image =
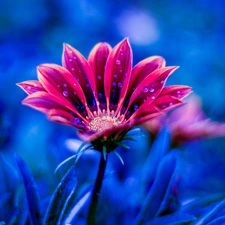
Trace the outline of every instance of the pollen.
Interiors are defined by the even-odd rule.
[[[121,123],[117,117],[113,117],[106,115],[102,116],[100,116],[93,118],[91,122],[88,125],[89,129],[95,131],[101,131],[112,128],[112,127],[117,126]]]

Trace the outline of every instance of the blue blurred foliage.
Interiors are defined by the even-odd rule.
[[[3,158],[1,154],[0,176],[5,186],[0,185],[0,190],[5,193],[4,199],[5,211],[0,210],[0,220],[6,220],[5,215],[9,216],[16,209],[13,200],[10,196],[15,194],[21,207],[27,207],[22,192],[18,194],[22,189],[23,182],[14,161],[10,157],[11,151],[17,152],[28,164],[32,171],[45,210],[55,189],[65,173],[66,167],[53,174],[58,164],[74,153],[69,150],[65,141],[70,138],[76,138],[76,131],[72,128],[52,123],[46,120],[45,116],[36,111],[21,105],[21,101],[26,95],[14,84],[21,81],[37,79],[36,72],[36,65],[43,63],[54,63],[61,64],[62,42],[69,43],[87,57],[90,50],[99,41],[107,41],[113,46],[125,37],[129,36],[134,55],[134,64],[151,55],[162,55],[166,60],[168,65],[179,65],[180,69],[169,79],[169,84],[185,84],[193,87],[194,91],[202,97],[204,109],[207,115],[216,120],[225,121],[225,99],[223,95],[225,88],[225,43],[224,39],[225,31],[225,9],[223,0],[173,1],[166,0],[152,1],[143,0],[135,1],[95,1],[86,0],[82,1],[62,0],[53,1],[35,0],[17,0],[13,1],[0,1],[0,117],[0,146]],[[179,154],[174,181],[177,201],[183,202],[200,197],[224,191],[225,187],[225,177],[224,173],[225,163],[225,142],[224,138],[202,142],[189,143],[178,150]],[[130,187],[134,184],[149,153],[150,143],[148,134],[143,130],[136,136],[137,142],[126,142],[131,146],[130,150],[121,149],[117,150],[124,159],[125,166],[121,165],[117,157],[111,154],[108,167],[102,196],[104,203],[102,208],[103,216],[113,217],[113,213],[122,213],[124,224],[129,224],[129,214],[124,216],[124,212],[138,201],[139,197],[135,195],[129,199],[129,207],[123,202],[118,210],[112,206],[122,202],[124,196],[130,194]],[[77,165],[78,184],[75,195],[81,198],[92,183],[96,174],[98,158],[97,154],[83,154]],[[78,217],[83,224],[84,211]],[[8,179],[12,174],[15,186],[11,184],[12,180]],[[132,206],[130,213],[137,213]],[[220,214],[220,221],[224,219]],[[9,172],[15,167],[14,172]],[[207,214],[207,210],[202,210]]]

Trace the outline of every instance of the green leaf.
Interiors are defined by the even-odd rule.
[[[75,170],[75,166],[73,165],[67,172],[59,184],[54,193],[46,213],[45,217],[44,224],[49,225],[57,225],[61,224],[61,221],[64,215],[65,210],[71,197],[75,190],[77,183],[77,178]]]
[[[40,199],[36,184],[34,180],[33,176],[28,166],[24,160],[18,155],[16,155],[16,161],[19,169],[22,176],[23,181],[25,189],[27,199],[28,203],[29,213],[32,225],[38,225],[42,224],[42,218],[40,204]]]
[[[127,149],[129,149],[131,148],[127,145],[121,142],[116,142],[117,145]]]
[[[114,152],[117,157],[118,157],[122,164],[123,166],[124,164],[124,162],[122,158],[119,153],[114,150],[113,152]]]
[[[103,156],[106,161],[107,150],[105,146],[103,146]]]

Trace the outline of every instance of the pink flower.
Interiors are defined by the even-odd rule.
[[[126,38],[112,49],[108,43],[98,43],[92,50],[87,60],[76,50],[67,44],[64,45],[64,50],[62,58],[63,67],[55,64],[43,64],[37,67],[38,77],[39,81],[26,81],[18,84],[29,96],[23,100],[23,104],[27,105],[46,114],[49,120],[72,126],[79,129],[78,134],[83,140],[92,142],[98,139],[117,138],[121,133],[125,133],[134,126],[149,120],[162,113],[182,104],[182,99],[191,92],[191,88],[186,86],[172,86],[164,87],[167,78],[178,68],[174,66],[166,67],[164,59],[159,56],[155,56],[145,59],[132,68],[132,51],[129,43]]]
[[[220,123],[214,122],[207,118],[203,111],[202,111],[200,98],[193,94],[189,99],[187,103],[180,107],[174,110],[168,117],[162,116],[152,120],[146,123],[145,126],[149,131],[155,135],[157,135],[165,123],[167,124],[171,133],[172,137],[171,136],[173,145],[178,145],[188,141],[199,139],[217,137],[221,136],[225,136],[225,123]]]

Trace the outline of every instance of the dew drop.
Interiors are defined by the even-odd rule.
[[[72,53],[71,49],[70,51],[69,49],[69,53]]]
[[[97,75],[97,77],[100,81],[102,77],[101,76],[101,75]]]
[[[116,65],[120,65],[121,64],[120,60],[116,60]]]
[[[144,86],[142,90],[143,90],[144,93],[147,93],[149,90],[150,89],[146,86]]]
[[[120,82],[118,82],[118,87],[121,88],[122,88],[122,83]]]
[[[76,56],[72,57],[76,60],[77,59]]]
[[[119,76],[116,74],[113,75],[115,79],[116,78]]]
[[[76,124],[80,124],[81,122],[80,118],[74,118],[74,123]]]
[[[163,84],[164,82],[164,80],[161,80],[160,83]]]
[[[90,86],[87,82],[86,87],[90,87]]]
[[[63,86],[66,87],[67,87],[67,83],[64,83]]]
[[[155,98],[155,96],[153,96],[150,98],[154,100]]]
[[[77,92],[76,91],[72,92],[75,94],[73,95],[77,95]]]
[[[112,82],[112,86],[116,86],[116,82]]]
[[[165,103],[164,105],[163,103],[161,106],[162,109],[165,109],[166,107]]]
[[[151,87],[150,86],[149,90],[151,93],[155,91],[155,89]]]
[[[73,85],[76,86],[78,84],[74,83]]]
[[[172,106],[173,104],[173,102],[171,102],[170,101],[169,106]]]
[[[79,82],[80,81],[77,77],[77,81]]]
[[[32,88],[29,86],[26,87],[30,90]]]
[[[138,105],[135,104],[134,107],[135,112],[138,108]]]
[[[35,87],[37,87],[37,84],[32,85]]]
[[[177,94],[180,94],[180,91],[178,89]]]
[[[69,59],[70,62],[72,62],[72,59]]]
[[[121,69],[119,71],[121,74],[123,70]]]
[[[58,84],[57,87],[60,88],[60,84]]]
[[[69,95],[69,94],[68,90],[65,90],[61,93],[66,97],[70,96]]]
[[[73,71],[76,69],[72,68],[70,69]]]

